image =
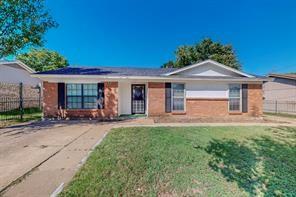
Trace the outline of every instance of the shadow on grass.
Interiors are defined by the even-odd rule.
[[[295,143],[296,133],[296,128],[282,127],[271,128],[274,137],[268,136],[262,136],[258,138],[251,138],[244,142],[240,142],[233,140],[212,140],[206,148],[206,152],[212,155],[212,158],[208,165],[214,170],[221,173],[228,181],[236,182],[240,188],[241,188],[252,196],[262,195],[271,196],[292,196],[296,194],[296,147]]]

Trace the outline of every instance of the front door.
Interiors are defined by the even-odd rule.
[[[133,84],[132,87],[132,107],[131,105],[132,110],[132,114],[144,114],[145,112],[145,85],[143,84]]]

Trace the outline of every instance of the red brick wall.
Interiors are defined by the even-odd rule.
[[[262,116],[263,114],[263,95],[262,84],[249,84],[248,87],[248,115],[253,116]]]
[[[110,118],[118,116],[118,82],[105,82],[105,108],[102,110],[95,109],[93,110],[66,110],[66,117],[81,117],[104,118]],[[230,115],[228,108],[228,99],[195,99],[188,98],[186,101],[186,115],[193,116],[223,116]],[[149,116],[166,115],[165,110],[165,83],[153,82],[148,82],[148,112]],[[44,82],[43,86],[44,96],[44,113],[46,117],[58,117],[58,106],[57,83],[52,83]],[[248,113],[245,114],[239,113],[243,115],[258,116],[262,115],[263,100],[262,93],[262,84],[249,84],[248,95]]]
[[[66,117],[83,118],[112,118],[118,116],[118,82],[106,82],[104,83],[105,87],[104,91],[105,97],[105,105],[104,109],[100,110],[101,109],[73,109],[65,110]],[[45,117],[58,117],[59,112],[58,107],[58,88],[57,83],[52,83],[44,82],[44,87],[43,85],[44,93],[44,113]]]
[[[190,116],[217,116],[238,115],[245,115],[259,117],[257,116],[262,116],[263,112],[263,97],[262,84],[249,84],[248,87],[248,112],[246,113],[230,113],[228,110],[228,99],[187,99],[186,102],[186,114]]]
[[[186,100],[186,114],[190,116],[198,116],[202,117],[209,116],[224,116],[229,114],[228,111],[228,99],[206,99],[208,98],[202,99],[198,99],[192,98],[194,99],[189,98],[187,99]]]
[[[165,83],[151,82],[149,82],[148,85],[148,115],[150,116],[154,116],[161,115],[165,114]]]
[[[239,115],[260,116],[263,114],[262,109],[263,105],[262,94],[262,84],[249,84],[248,95],[248,113],[230,113],[228,109],[228,99],[222,99],[224,98],[219,99],[203,98],[205,99],[197,98],[186,98],[186,112],[180,114],[185,114],[189,116],[197,116],[201,117],[210,116],[218,116]],[[167,115],[174,115],[179,113],[165,113],[165,83],[150,82],[148,85],[148,113],[150,116]]]
[[[100,115],[103,117],[113,117],[118,116],[118,82],[105,82],[105,91],[104,89],[105,97],[105,107],[103,111],[103,114]]]
[[[58,87],[57,83],[50,83],[45,81],[44,83],[43,81],[43,106],[44,116],[47,117],[56,117],[58,114]]]

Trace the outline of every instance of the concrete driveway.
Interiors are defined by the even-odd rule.
[[[38,122],[4,129],[0,129],[0,190],[2,195],[7,196],[48,196],[71,179],[90,151],[103,137],[113,124],[100,124],[96,122],[86,121],[68,121],[62,122]]]

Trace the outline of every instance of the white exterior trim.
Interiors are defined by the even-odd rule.
[[[180,69],[176,70],[175,71],[164,74],[164,76],[169,76],[183,71],[198,67],[205,64],[209,63],[214,65],[225,69],[241,75],[249,78],[253,78],[254,76],[247,74],[237,70],[224,65],[215,61],[211,60],[207,60],[205,61],[204,61],[191,65],[185,67]]]
[[[148,82],[150,81],[153,82],[159,82],[184,81],[216,81],[237,82],[257,82],[261,83],[266,80],[265,79],[255,78],[256,77],[250,78],[225,78],[227,79],[220,78],[216,79],[210,78],[197,78],[175,77],[170,77],[162,76],[164,77],[144,76],[117,76],[95,75],[60,75],[40,74],[31,74],[32,78],[33,77],[39,78],[45,81],[53,82],[57,82],[74,81],[72,82],[83,80],[83,81],[87,80],[92,81],[107,81],[114,80],[118,81],[131,80],[135,80],[139,81],[144,80]]]
[[[208,98],[219,99],[221,98],[228,99],[228,96],[229,82],[195,82],[190,81],[186,82],[186,98]]]

